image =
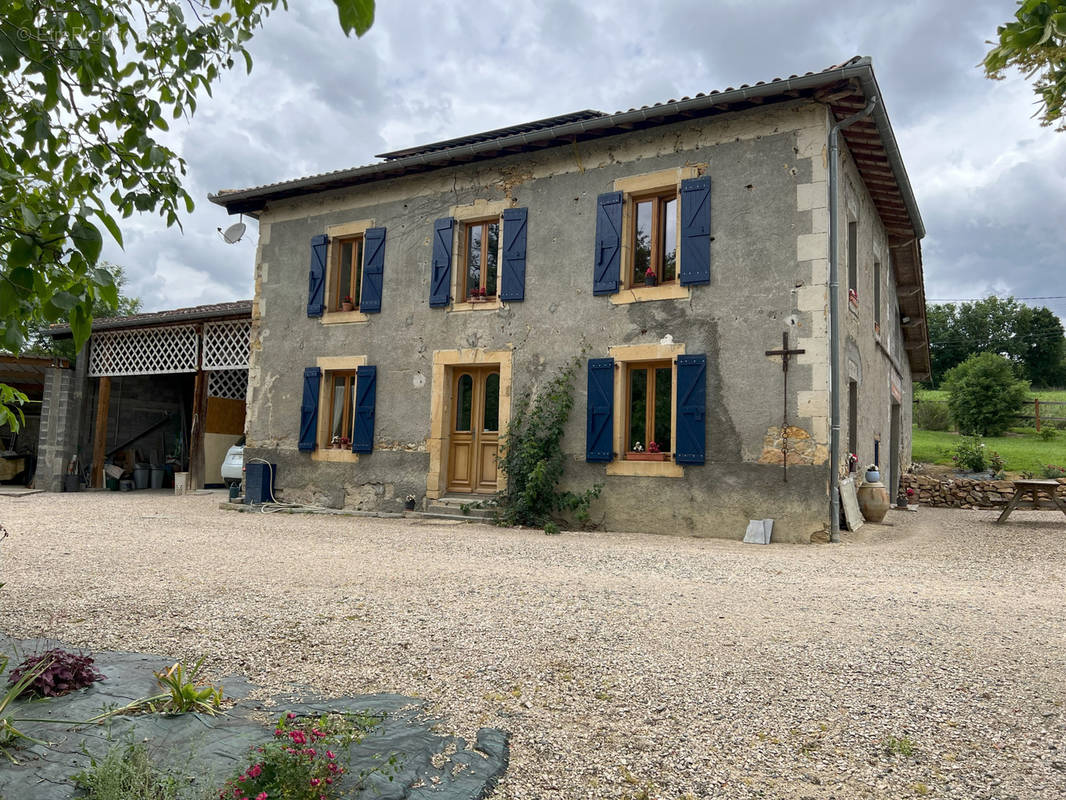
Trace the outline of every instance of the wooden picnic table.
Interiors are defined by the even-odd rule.
[[[1066,514],[1066,504],[1059,498],[1057,493],[1061,484],[1054,480],[1017,480],[1013,482],[1015,493],[997,520],[997,524],[1006,522],[1009,516],[1016,507],[1026,493],[1031,494],[1034,508],[1040,508],[1040,497],[1041,493],[1048,495],[1057,508]]]

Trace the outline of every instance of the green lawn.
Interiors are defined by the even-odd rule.
[[[1045,442],[1031,429],[1014,429],[1019,432],[997,437],[984,437],[987,451],[997,451],[1004,458],[1006,471],[1015,473],[1023,471],[1031,472],[1037,477],[1041,477],[1044,466],[1048,464],[1066,465],[1066,431],[1059,431],[1054,439]],[[914,461],[952,465],[951,455],[960,437],[952,432],[923,430],[915,428],[913,432],[912,457]]]
[[[1037,398],[1044,401],[1066,402],[1066,389],[1047,389],[1043,390],[1034,390],[1030,392],[1030,399]],[[949,393],[945,390],[925,390],[917,389],[914,394],[921,399],[926,399],[932,401],[942,401],[947,402]]]

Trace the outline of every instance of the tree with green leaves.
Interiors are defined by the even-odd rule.
[[[182,187],[186,163],[160,140],[172,120],[192,117],[199,99],[223,73],[240,61],[251,70],[248,42],[272,11],[287,7],[286,0],[190,0],[182,4],[165,0],[8,0],[0,17],[0,347],[17,354],[40,324],[68,320],[78,349],[87,340],[95,307],[119,305],[117,276],[98,263],[105,233],[122,245],[120,220],[138,212],[158,213],[169,227],[179,223],[179,214],[193,209],[193,200]],[[334,0],[343,31],[361,36],[373,24],[374,0]]]
[[[938,382],[944,379],[948,371],[975,353],[988,352],[1002,355],[1021,367],[1025,377],[1038,387],[1058,386],[1066,382],[1066,370],[1063,363],[1066,346],[1063,327],[1057,316],[1046,307],[1034,308],[1010,298],[1003,299],[993,296],[972,303],[929,305],[927,313],[933,380]]]
[[[1015,19],[997,27],[997,39],[983,61],[986,76],[993,79],[1002,79],[1006,68],[1018,67],[1033,81],[1034,91],[1039,99],[1040,108],[1037,113],[1042,125],[1049,126],[1054,125],[1058,131],[1066,131],[1066,119],[1063,114],[1066,97],[1066,0],[1024,0],[1018,3]]]
[[[961,433],[985,436],[998,436],[1005,431],[1028,397],[1029,382],[1016,378],[1014,365],[1007,359],[997,354],[986,352],[973,355],[949,371],[943,384],[949,393],[948,403],[953,418],[957,424]]]

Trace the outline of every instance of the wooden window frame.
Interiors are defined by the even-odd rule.
[[[353,298],[353,311],[358,311],[362,293],[362,282],[364,273],[365,255],[365,237],[363,233],[351,235],[339,236],[331,240],[330,244],[332,252],[332,271],[329,303],[327,309],[327,313],[344,313],[342,306],[344,297],[349,296]],[[350,283],[343,292],[340,285],[342,268],[341,257],[345,244],[352,244],[353,259]],[[358,263],[356,263],[356,254],[358,254]]]
[[[356,390],[357,371],[353,369],[331,370],[324,373],[324,382],[328,399],[322,404],[322,410],[326,410],[326,424],[323,429],[323,435],[324,441],[319,444],[324,448],[330,448],[334,434],[332,430],[334,417],[335,401],[334,383],[337,377],[345,377],[345,388],[343,396],[343,411],[340,437],[347,437],[350,445],[352,438],[354,423],[352,419],[353,394]]]
[[[665,257],[666,209],[670,201],[675,201],[675,232],[679,231],[680,196],[679,187],[675,185],[647,192],[629,194],[625,197],[629,219],[628,234],[628,253],[626,258],[624,288],[648,288],[644,282],[636,283],[634,271],[637,249],[638,223],[638,204],[653,202],[652,214],[651,251],[648,265],[655,270],[658,286],[671,286],[679,283],[679,262],[680,236],[675,243],[674,253],[675,273],[673,279],[666,281],[662,280]]]
[[[858,289],[858,228],[859,224],[857,219],[849,219],[847,225],[847,284],[849,304],[849,308],[857,313],[859,308]]]
[[[626,361],[622,365],[624,413],[625,417],[623,431],[624,438],[622,456],[623,460],[654,460],[671,461],[676,433],[676,425],[675,412],[672,406],[673,400],[673,388],[676,381],[676,359],[671,359],[649,361]],[[647,436],[649,429],[654,436],[656,388],[655,373],[657,369],[670,369],[671,376],[670,440],[667,444],[667,448],[660,451],[661,458],[647,458],[647,451],[637,452],[630,450],[629,435],[632,424],[632,400],[631,393],[633,370],[647,370],[646,385],[645,419],[644,426],[645,432],[644,443],[655,441]]]
[[[874,311],[874,330],[876,334],[880,334],[882,314],[881,306],[882,298],[881,275],[882,269],[880,260],[875,260],[873,267],[873,278],[874,282],[873,289]]]
[[[488,227],[495,223],[498,227],[496,261],[496,290],[494,295],[488,296],[482,295],[485,301],[495,301],[500,295],[501,267],[503,239],[503,221],[501,215],[461,221],[460,225],[458,255],[456,267],[458,274],[459,302],[465,303],[476,302],[470,294],[471,287],[467,285],[468,269],[468,253],[471,229],[483,227],[480,253],[482,266],[478,289],[485,291],[488,272],[485,268],[489,251]]]

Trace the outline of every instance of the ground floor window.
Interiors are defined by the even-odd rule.
[[[670,361],[645,363],[641,362],[627,364],[626,397],[627,429],[626,458],[635,460],[660,458],[667,461],[671,448],[673,419],[672,406],[673,367]]]
[[[354,412],[356,371],[348,371],[328,372],[326,376],[326,384],[329,394],[328,398],[329,408],[328,416],[329,422],[324,446],[338,445],[345,447],[351,443]]]

